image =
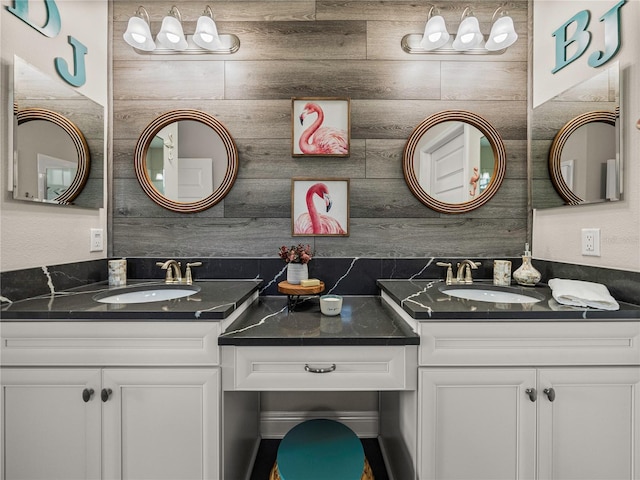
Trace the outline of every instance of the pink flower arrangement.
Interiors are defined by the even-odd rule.
[[[311,260],[313,255],[310,245],[306,245],[298,244],[297,246],[285,247],[287,246],[282,246],[279,251],[279,256],[287,263],[296,263],[307,264]]]

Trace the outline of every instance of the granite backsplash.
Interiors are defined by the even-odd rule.
[[[316,258],[309,263],[309,277],[322,279],[326,286],[326,292],[345,295],[377,295],[376,279],[423,279],[444,278],[445,269],[436,265],[437,261],[456,263],[460,258]],[[0,273],[0,293],[2,302],[10,302],[93,283],[107,280],[107,260],[91,261],[4,272]],[[184,265],[188,262],[203,261],[203,266],[193,268],[193,279],[263,279],[261,295],[277,295],[277,283],[286,279],[286,264],[278,258],[176,258]],[[533,264],[542,274],[542,283],[554,277],[591,281],[605,284],[616,299],[626,302],[640,304],[640,272],[634,272],[543,261],[534,259]],[[155,262],[167,260],[163,258],[136,257],[127,259],[128,279],[163,279],[165,274]],[[492,279],[493,258],[475,258],[471,259],[483,263],[472,275],[477,279]],[[512,261],[512,272],[520,266],[521,258],[506,258]]]

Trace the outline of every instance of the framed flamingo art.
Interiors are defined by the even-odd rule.
[[[292,156],[296,157],[305,156],[327,156],[348,157],[350,153],[350,98],[329,98],[293,97],[292,102]]]
[[[324,179],[306,178],[293,178],[291,193],[292,217],[292,236],[349,236],[349,179],[343,178],[328,178]]]

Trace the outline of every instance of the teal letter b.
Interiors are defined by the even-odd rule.
[[[591,38],[591,34],[587,29],[590,18],[590,14],[588,10],[583,10],[575,15],[552,34],[556,40],[555,57],[556,55],[556,65],[552,72],[555,73],[569,64],[578,58],[585,52],[589,45]],[[567,47],[576,42],[577,50],[570,58],[566,59]],[[567,39],[567,29],[572,23],[576,23],[576,31],[572,37]]]

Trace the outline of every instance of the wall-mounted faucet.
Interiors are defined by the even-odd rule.
[[[477,268],[482,265],[481,262],[474,262],[470,260],[463,260],[457,264],[457,272],[455,281],[453,277],[452,264],[443,262],[437,262],[437,266],[447,267],[445,282],[447,285],[458,284],[472,284],[473,280],[471,270]]]
[[[195,262],[186,264],[185,276],[183,278],[181,271],[181,263],[171,259],[164,262],[157,262],[156,265],[167,271],[165,278],[165,284],[185,284],[190,285],[193,283],[191,267],[201,266],[203,262]]]

